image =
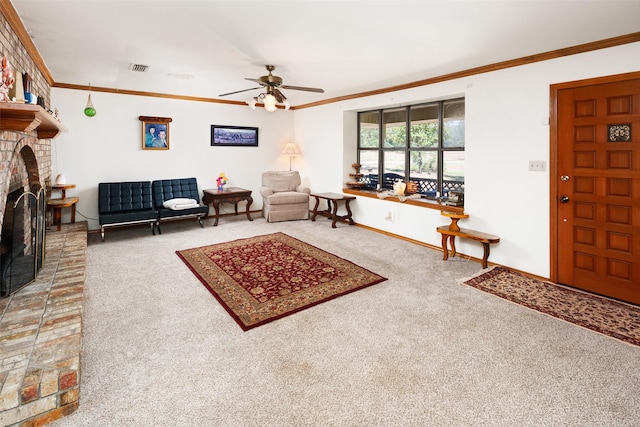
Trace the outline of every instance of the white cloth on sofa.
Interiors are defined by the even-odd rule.
[[[175,199],[170,199],[163,202],[163,207],[173,210],[182,210],[191,208],[199,206],[197,200],[186,198],[173,198]]]

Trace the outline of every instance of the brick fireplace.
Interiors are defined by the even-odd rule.
[[[0,227],[2,231],[0,246],[6,246],[8,238],[7,222],[13,222],[12,234],[21,235],[17,241],[28,247],[37,228],[41,230],[43,248],[41,260],[42,270],[25,286],[10,294],[0,296],[0,425],[27,427],[42,425],[75,411],[78,407],[79,391],[81,335],[85,256],[86,250],[86,223],[66,225],[61,232],[45,230],[46,192],[51,188],[51,147],[54,137],[65,127],[39,105],[0,103]],[[16,215],[15,200],[30,194],[42,195],[38,208],[43,212],[37,227],[32,226],[32,203],[23,203],[27,210]]]
[[[82,338],[82,317],[87,225],[83,222],[64,226],[61,231],[47,230],[45,236],[46,258],[42,269],[33,282],[8,297],[0,298],[0,426],[25,427],[40,426],[77,410],[79,398],[80,358]],[[15,75],[28,74],[32,80],[32,93],[43,99],[45,106],[0,102],[0,230],[3,225],[9,194],[48,192],[51,187],[52,161],[51,157],[53,138],[64,128],[46,109],[51,108],[50,92],[53,79],[10,1],[0,1],[0,57],[6,56]]]
[[[44,219],[46,208],[46,189],[50,188],[51,172],[51,139],[38,139],[37,131],[24,132],[12,131],[0,131],[0,228],[2,232],[0,243],[2,266],[0,273],[0,297],[5,297],[35,279],[35,274],[42,267],[44,236]],[[6,109],[3,108],[0,119],[5,119]]]

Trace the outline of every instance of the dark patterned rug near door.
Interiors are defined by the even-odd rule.
[[[245,331],[340,296],[381,282],[387,279],[332,254],[282,233],[276,233],[175,252]]]
[[[640,307],[620,302],[596,295],[583,292],[552,283],[538,280],[508,269],[498,266],[462,283],[526,307],[640,347]]]

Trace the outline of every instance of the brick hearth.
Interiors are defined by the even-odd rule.
[[[75,224],[63,225],[61,231],[48,230],[46,236],[46,258],[44,266],[35,281],[9,297],[0,299],[0,426],[40,426],[77,410],[79,400],[80,356],[82,337],[83,292],[84,288],[87,239],[87,222],[80,222]]]

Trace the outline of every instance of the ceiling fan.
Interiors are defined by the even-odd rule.
[[[246,78],[244,79],[258,83],[260,86],[222,94],[218,95],[221,97],[262,88],[266,88],[266,93],[259,95],[249,102],[247,103],[253,108],[255,108],[255,104],[259,99],[265,104],[265,108],[269,111],[275,111],[276,107],[275,106],[276,103],[285,103],[288,110],[287,99],[279,89],[280,88],[284,89],[297,90],[320,93],[324,93],[323,89],[317,88],[286,85],[282,85],[283,81],[281,77],[272,74],[276,67],[272,65],[265,65],[269,75],[262,76],[257,79],[251,78]]]

